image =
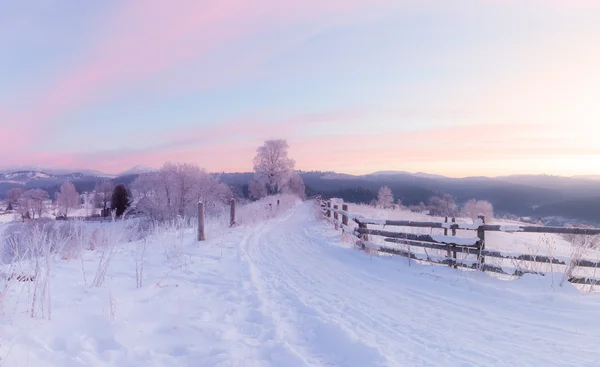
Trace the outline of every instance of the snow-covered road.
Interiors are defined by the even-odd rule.
[[[476,272],[466,273],[447,268],[417,265],[399,257],[371,257],[341,239],[340,233],[317,217],[315,203],[303,202],[269,221],[251,226],[230,229],[200,245],[187,236],[177,266],[165,265],[164,248],[149,248],[146,270],[146,286],[136,290],[131,250],[123,249],[114,260],[107,289],[91,289],[78,280],[79,264],[61,263],[55,267],[52,289],[54,300],[52,321],[32,320],[20,314],[0,324],[0,355],[6,366],[311,366],[600,366],[600,296],[581,295],[570,286],[562,287],[548,277],[527,276],[517,281],[505,282]],[[109,308],[111,298],[115,307]]]
[[[409,266],[404,258],[370,258],[363,253],[340,246],[339,232],[332,231],[314,218],[314,208],[309,204],[301,204],[282,220],[269,223],[252,233],[241,248],[250,271],[251,282],[257,290],[263,314],[269,316],[276,328],[275,336],[299,359],[295,365],[330,366],[509,366],[598,365],[600,354],[594,347],[600,340],[600,332],[589,327],[590,322],[597,324],[598,309],[586,308],[536,284],[535,278],[508,283],[474,273],[462,273],[441,267]],[[574,291],[568,294],[575,299],[583,298]]]

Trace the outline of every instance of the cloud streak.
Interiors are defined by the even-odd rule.
[[[246,1],[242,0],[205,1],[199,0],[181,0],[175,4],[158,0],[144,0],[126,3],[122,10],[106,23],[103,29],[97,36],[97,44],[80,56],[81,62],[67,74],[58,76],[53,84],[32,101],[35,108],[1,116],[12,124],[46,130],[71,111],[107,97],[111,88],[116,89],[177,67],[245,36],[320,17],[328,17],[338,13],[392,2],[386,1],[369,2],[353,0],[324,2],[312,0],[304,1],[294,0],[283,3],[273,0]]]

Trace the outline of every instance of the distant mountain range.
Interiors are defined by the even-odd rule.
[[[116,183],[122,183],[129,184],[140,174],[152,171],[152,168],[143,166],[136,166],[118,175],[112,175],[93,170],[77,170],[59,169],[50,167],[28,166],[14,166],[0,170],[0,197],[4,197],[7,191],[15,187],[21,187],[25,189],[40,188],[47,190],[51,196],[57,191],[62,183],[66,180],[73,182],[79,192],[91,191],[97,183],[106,180],[114,181]]]
[[[332,172],[300,172],[305,182],[308,195],[318,194],[330,197],[340,197],[347,201],[367,203],[376,198],[379,188],[385,185],[391,187],[396,199],[401,199],[404,205],[418,205],[421,201],[426,203],[430,197],[447,193],[455,197],[458,203],[463,203],[470,199],[487,200],[493,204],[497,215],[512,214],[522,216],[573,218],[591,224],[600,224],[600,176],[579,176],[569,177],[545,175],[518,175],[495,177],[478,177],[452,178],[424,173],[414,173],[398,171],[382,171],[364,175],[354,175]],[[15,170],[6,169],[0,170],[0,196],[4,196],[11,187],[44,188],[52,195],[66,179],[71,180],[80,192],[93,190],[96,183],[105,180],[110,180],[116,183],[130,184],[140,174],[152,171],[150,167],[136,166],[115,176],[91,170],[80,170],[74,171],[44,167],[28,167],[22,166]],[[248,197],[248,182],[254,174],[247,172],[240,173],[215,173],[221,181],[231,186],[238,195]]]
[[[349,201],[368,202],[376,197],[378,189],[384,185],[389,186],[397,199],[401,199],[404,205],[416,205],[421,201],[426,203],[431,196],[447,193],[453,195],[459,204],[471,199],[486,200],[492,203],[497,214],[512,214],[522,216],[531,216],[557,219],[557,217],[571,218],[592,224],[600,224],[600,180],[594,179],[595,176],[575,177],[568,177],[544,175],[519,175],[496,177],[476,177],[456,178],[420,173],[386,171],[363,175],[348,175],[331,172],[310,172],[302,174],[308,190],[317,193],[339,197]]]

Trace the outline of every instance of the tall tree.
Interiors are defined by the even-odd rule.
[[[110,181],[102,181],[104,182],[97,183],[95,187],[95,200],[96,206],[102,209],[103,215],[106,215],[106,210],[109,206],[109,203],[113,192],[114,186]]]
[[[115,187],[111,199],[111,210],[116,211],[116,216],[122,216],[125,212],[130,206],[130,200],[129,193],[126,188],[124,184],[120,184]]]
[[[276,193],[278,188],[284,183],[294,169],[295,161],[288,157],[288,152],[289,146],[286,140],[280,139],[276,140],[266,140],[263,145],[257,149],[257,154],[253,160],[256,177],[259,182],[265,182],[268,196]]]
[[[71,182],[67,180],[61,185],[60,190],[56,196],[58,206],[61,210],[63,214],[67,217],[70,209],[74,209],[78,207],[79,203],[79,194],[74,186]]]

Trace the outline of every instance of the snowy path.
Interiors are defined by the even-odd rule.
[[[339,241],[339,234],[325,229],[314,219],[314,209],[306,204],[298,207],[288,218],[257,230],[245,244],[253,282],[257,288],[265,310],[276,320],[278,338],[287,341],[292,351],[303,358],[302,365],[321,366],[375,366],[379,365],[416,366],[454,366],[597,365],[600,355],[594,347],[600,340],[600,332],[589,328],[589,322],[597,318],[600,312],[594,308],[578,309],[576,305],[561,304],[550,294],[539,299],[524,299],[522,295],[504,291],[507,283],[472,274],[470,279],[459,273],[444,268],[416,267],[420,272],[403,265],[407,263],[399,258],[370,260],[362,253],[331,245]],[[593,330],[593,335],[581,333],[584,329]]]
[[[164,239],[149,248],[146,269],[146,286],[136,290],[131,248],[125,247],[115,258],[107,288],[91,289],[82,283],[80,264],[60,262],[56,265],[52,282],[53,321],[31,319],[20,313],[0,324],[0,366],[283,366],[288,367],[301,366],[597,366],[600,362],[600,299],[597,295],[582,296],[570,287],[562,288],[545,278],[529,276],[515,282],[504,282],[479,273],[465,273],[442,267],[420,266],[398,257],[371,257],[340,240],[340,233],[316,218],[313,203],[305,202],[272,220],[253,226],[229,229],[199,245],[189,236],[184,240],[179,260],[167,262],[163,250],[170,242]],[[115,304],[114,318],[108,317],[111,296]],[[93,252],[85,264],[93,274]]]

